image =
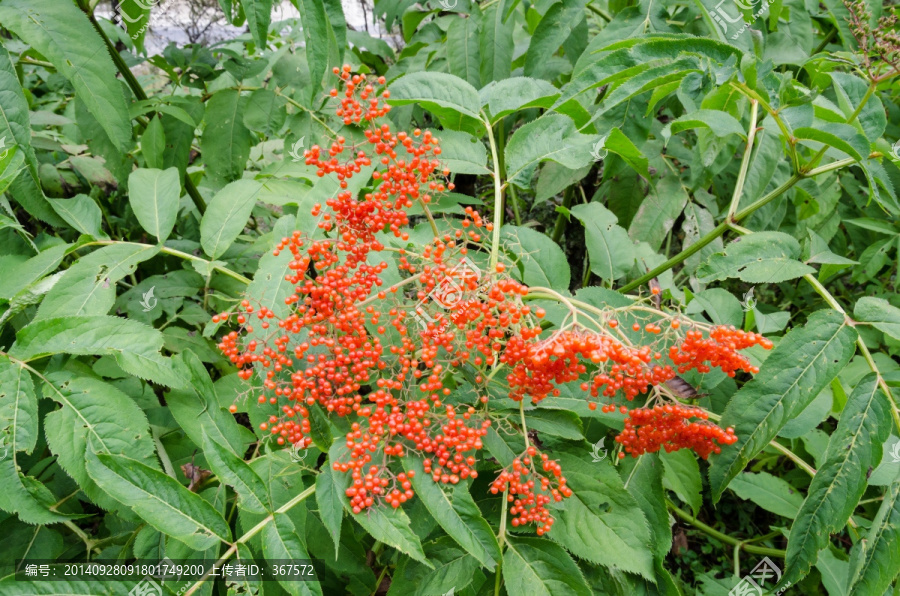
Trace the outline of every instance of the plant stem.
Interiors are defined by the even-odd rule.
[[[209,264],[211,261],[174,249],[164,246],[159,247],[161,253],[166,254],[188,260]],[[131,242],[112,240],[100,240],[83,244],[78,248],[89,246],[105,246],[117,244],[130,244],[150,248],[154,245]],[[242,283],[249,285],[252,280],[238,273],[224,267],[214,265],[213,269],[234,279]]]
[[[731,546],[738,547],[748,553],[782,558],[786,558],[786,551],[772,548],[756,546],[729,536],[721,532],[702,522],[678,507],[670,500],[666,498],[666,503],[668,507],[675,515],[713,538]]]
[[[488,119],[482,113],[482,121],[486,128],[492,155],[494,191],[494,214],[492,242],[490,258],[490,267],[492,271],[496,270],[496,267],[499,262],[500,238],[500,230],[503,220],[503,190],[498,151],[492,128]]]
[[[568,220],[567,213],[563,212],[559,212],[557,217],[551,237],[554,242],[558,243],[564,233]],[[564,193],[562,206],[567,212],[574,200],[574,193],[569,187]]]
[[[753,151],[753,147],[757,130],[758,101],[751,98],[751,116],[745,151],[742,160],[738,176],[736,181],[730,206],[727,213],[726,220],[731,220],[736,212],[741,198],[746,177]]]
[[[196,592],[205,582],[216,568],[219,567],[233,555],[237,550],[239,545],[245,543],[262,530],[270,523],[274,520],[275,514],[284,513],[288,511],[311,495],[315,493],[315,486],[314,484],[302,492],[264,519],[238,539],[235,543],[231,544],[229,548],[213,565],[185,594],[185,596],[190,596]]]

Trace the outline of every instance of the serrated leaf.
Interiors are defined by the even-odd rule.
[[[863,378],[855,387],[842,412],[836,429],[830,438],[823,462],[814,476],[798,514],[795,515],[787,547],[786,568],[783,581],[797,583],[816,561],[819,551],[828,545],[830,535],[841,530],[855,509],[867,486],[868,474],[881,461],[882,447],[890,432],[891,426],[890,406],[879,385],[876,375],[872,373]]]
[[[204,433],[203,451],[211,470],[222,482],[232,486],[240,499],[241,507],[251,512],[258,513],[264,513],[270,510],[271,504],[266,488],[261,478],[239,457],[232,452],[229,447],[224,446],[208,434]]]
[[[429,566],[431,566],[424,554],[420,540],[410,528],[410,519],[400,507],[395,509],[384,503],[369,508],[357,514],[353,513],[349,498],[345,495],[345,491],[350,485],[350,474],[335,474],[335,487],[344,509],[348,511],[352,519],[361,525],[372,537]],[[334,443],[329,453],[329,461],[333,463],[343,461],[349,457],[345,442],[339,441]]]
[[[481,87],[480,69],[479,35],[479,20],[480,12],[476,11],[465,18],[454,18],[447,30],[446,42],[447,60],[450,74],[454,75],[466,81],[476,89]]]
[[[495,123],[500,119],[516,111],[535,107],[544,108],[549,108],[559,96],[559,90],[550,83],[544,80],[525,77],[512,77],[491,83],[483,88],[479,93],[482,104],[487,106],[491,122]]]
[[[290,561],[311,560],[304,541],[297,533],[296,528],[287,514],[275,512],[273,522],[264,527],[262,535],[262,547],[265,558],[270,561]],[[322,595],[321,583],[314,581],[293,581],[289,579],[278,583],[290,596],[307,596],[315,594]]]
[[[240,179],[250,154],[252,135],[243,122],[244,99],[236,89],[223,89],[213,94],[207,103],[205,119],[207,123],[200,141],[203,160],[207,167],[208,174],[216,186]]]
[[[586,135],[578,132],[572,118],[559,114],[547,114],[517,129],[510,138],[505,150],[507,178],[510,182],[522,187],[528,187],[533,173],[539,163],[550,160],[558,163],[570,169],[576,169],[591,164],[591,147],[599,138],[595,135]]]
[[[884,498],[864,540],[858,542],[851,555],[850,565],[851,575],[847,590],[849,594],[884,594],[900,571],[900,513],[900,481],[895,481],[885,493]]]
[[[564,506],[554,513],[556,520],[548,536],[575,556],[599,565],[613,567],[651,579],[654,575],[652,551],[649,546],[650,530],[641,510],[625,488],[623,482],[608,460],[591,463],[588,449],[576,453],[571,451],[558,453],[558,460],[574,494],[564,501]]]
[[[862,162],[869,155],[869,144],[865,137],[857,132],[855,128],[847,124],[837,123],[821,123],[816,128],[808,127],[801,127],[794,130],[794,136],[800,139],[815,141],[842,151],[858,162]]]
[[[337,557],[340,546],[340,540],[343,509],[340,491],[346,489],[345,485],[337,476],[336,472],[332,469],[329,460],[315,480],[316,492],[316,499],[321,519],[335,545],[335,557]]]
[[[500,81],[510,76],[515,43],[513,37],[513,33],[515,26],[515,19],[507,19],[502,5],[496,4],[485,7],[482,14],[479,46],[481,63],[480,68],[480,76],[481,84],[485,85],[493,81]]]
[[[223,542],[231,542],[231,531],[226,521],[214,507],[199,495],[190,491],[173,478],[138,461],[125,456],[94,452],[101,446],[92,442],[86,453],[87,472],[100,488],[116,500],[129,507],[139,516],[156,529],[183,542],[195,550],[205,550]]]
[[[780,232],[765,231],[740,237],[727,245],[723,252],[714,254],[697,269],[698,279],[703,283],[735,277],[752,284],[777,283],[815,272],[813,268],[798,261],[801,251],[799,242],[787,234]]]
[[[653,549],[655,559],[659,561],[663,560],[672,547],[673,536],[669,521],[669,515],[666,505],[663,483],[663,473],[664,469],[658,453],[648,453],[634,460],[634,467],[628,475],[626,487],[650,523],[651,537],[650,543]]]
[[[509,539],[503,559],[503,575],[507,594],[526,594],[530,596],[555,596],[560,594],[590,596],[592,593],[578,567],[566,551],[548,540],[539,538]]]
[[[663,137],[667,142],[672,134],[676,134],[685,130],[700,128],[704,128],[709,130],[718,137],[724,137],[730,134],[736,134],[742,137],[746,137],[745,129],[738,120],[726,112],[718,110],[701,109],[682,116],[666,124],[661,133]]]
[[[541,286],[551,288],[568,288],[570,284],[570,271],[568,262],[565,255],[560,246],[546,235],[525,227],[506,225],[501,229],[501,241],[504,247],[509,251],[510,255],[518,259],[521,273],[517,270],[512,273],[521,281],[529,286]]]
[[[663,467],[663,481],[665,486],[676,494],[680,500],[689,505],[695,516],[696,516],[702,505],[702,480],[698,463],[695,454],[689,450],[680,450],[669,453],[663,451],[658,454]]]
[[[10,350],[10,355],[25,361],[60,353],[83,355],[112,355],[124,371],[143,379],[148,379],[165,386],[180,387],[186,380],[171,367],[171,360],[159,354],[163,344],[162,334],[158,331],[135,321],[109,316],[92,316],[80,315],[47,319],[34,322],[19,331],[16,341]]]
[[[895,339],[900,340],[900,309],[892,305],[886,300],[879,298],[866,296],[859,299],[854,308],[854,315],[857,320],[873,324],[872,326]]]
[[[635,247],[625,230],[617,225],[618,217],[599,203],[593,202],[576,206],[571,209],[572,215],[581,220],[585,227],[585,240],[590,259],[591,270],[605,281],[621,278],[631,270],[636,257]]]
[[[4,487],[0,494],[0,509],[17,515],[21,521],[31,524],[47,524],[65,521],[72,517],[50,510],[56,500],[50,491],[35,479],[23,475],[19,470],[17,452],[31,453],[36,444],[38,436],[38,405],[33,383],[29,373],[23,365],[13,362],[5,356],[0,356],[0,455],[0,476]]]
[[[204,365],[191,350],[186,350],[171,359],[178,369],[188,380],[184,387],[176,389],[167,394],[167,402],[170,412],[187,436],[199,447],[204,446],[204,435],[208,435],[220,445],[229,449],[233,455],[244,455],[245,443],[241,435],[241,428],[230,414],[219,403],[214,386]]]
[[[656,186],[643,200],[628,229],[628,234],[636,241],[646,241],[654,251],[659,251],[666,237],[672,229],[676,220],[680,217],[689,199],[688,193],[677,176],[670,175],[659,181]]]
[[[68,373],[55,373],[48,378],[49,384],[45,384],[45,393],[62,407],[47,414],[44,420],[46,437],[51,451],[56,457],[59,464],[79,485],[94,502],[107,509],[115,509],[116,503],[95,484],[85,469],[86,453],[92,441],[107,453],[127,456],[150,467],[159,468],[149,424],[144,413],[131,397],[107,383],[90,377],[73,377]]]
[[[812,314],[804,326],[791,330],[761,365],[760,372],[731,398],[722,417],[721,426],[733,426],[739,442],[723,448],[721,453],[712,459],[709,475],[713,501],[717,502],[728,483],[774,438],[785,423],[805,408],[846,365],[855,350],[856,331],[846,324],[843,315],[832,310],[822,310]]]
[[[452,487],[449,494],[424,471],[422,461],[415,457],[408,457],[403,459],[406,471],[414,471],[415,475],[409,479],[416,494],[434,518],[447,534],[485,567],[492,570],[501,557],[500,549],[491,527],[482,516],[480,511],[469,493],[468,486],[463,482]]]
[[[128,180],[129,202],[138,221],[145,230],[157,238],[158,242],[163,243],[167,240],[175,224],[177,218],[181,193],[181,181],[178,169],[173,167],[165,170],[151,169],[138,169],[131,173]]]
[[[58,199],[48,198],[47,200],[60,217],[76,231],[97,238],[103,238],[107,236],[101,231],[102,219],[102,214],[99,207],[88,195],[79,194],[69,199]]]
[[[268,31],[271,20],[272,4],[272,0],[240,0],[243,11],[247,18],[247,23],[254,40],[260,49],[265,49],[267,43]]]
[[[214,196],[202,218],[200,226],[200,232],[201,244],[205,253],[215,259],[222,256],[245,227],[262,189],[262,184],[252,180],[239,180],[229,184],[223,188]]]
[[[583,20],[586,0],[564,0],[552,4],[538,24],[529,42],[525,57],[524,74],[529,77],[544,78],[547,72],[548,59],[555,54],[560,47],[572,33],[573,29]]]
[[[739,475],[732,480],[729,486],[740,498],[751,501],[766,510],[790,519],[795,519],[803,501],[802,495],[786,481],[778,477],[765,472],[755,473],[746,472]]]
[[[392,81],[390,85],[391,96],[389,101],[390,105],[404,105],[416,103],[436,115],[446,129],[466,131],[479,137],[484,128],[479,115],[480,104],[477,90],[464,80],[450,74],[438,72],[412,72]]]
[[[113,307],[116,297],[116,283],[135,271],[138,265],[156,256],[159,252],[159,247],[132,243],[118,242],[112,245],[103,247],[81,258],[71,266],[47,294],[38,310],[35,321],[58,317],[78,315],[105,315]]]
[[[76,94],[103,128],[112,143],[121,151],[131,144],[132,130],[122,86],[116,77],[117,71],[106,47],[85,14],[72,3],[53,0],[5,0],[0,7],[0,22],[4,22],[4,27],[14,32],[53,64],[57,71],[69,80],[75,89]],[[79,43],[72,43],[75,38]]]
[[[633,169],[647,180],[651,180],[648,168],[649,163],[647,158],[637,147],[618,127],[614,127],[607,134],[603,142],[603,148],[618,155]]]

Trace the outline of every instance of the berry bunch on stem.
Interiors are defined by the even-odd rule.
[[[310,409],[351,420],[344,442],[345,454],[331,463],[335,471],[351,475],[346,495],[355,514],[382,503],[397,508],[413,497],[414,471],[403,464],[404,458],[416,458],[433,481],[450,485],[471,480],[492,466],[480,456],[486,433],[505,414],[490,407],[490,388],[505,379],[509,398],[537,403],[559,394],[562,384],[578,383],[591,408],[630,410],[615,400],[629,402],[643,396],[657,405],[631,410],[619,440],[634,455],[659,449],[693,448],[703,457],[734,441],[734,434],[708,423],[699,408],[686,408],[661,388],[680,372],[718,368],[730,375],[756,370],[738,351],[754,345],[772,347],[766,339],[731,328],[710,326],[649,307],[643,299],[622,312],[573,300],[547,288],[530,288],[512,278],[503,262],[491,267],[498,247],[486,245],[495,226],[471,207],[439,227],[429,208],[435,196],[453,188],[441,163],[440,139],[430,131],[394,132],[382,118],[390,111],[383,78],[370,79],[345,67],[335,70],[343,85],[330,93],[348,130],[325,147],[313,145],[304,156],[319,177],[336,176],[341,190],[310,212],[319,221],[315,234],[295,232],[277,242],[274,255],[285,260],[292,291],[277,309],[241,301],[239,308],[213,316],[213,322],[237,324],[218,344],[246,381],[258,375],[263,388],[256,401],[277,409],[258,427],[278,445],[311,446]],[[524,412],[519,426],[525,449],[490,485],[490,492],[505,494],[514,527],[534,523],[539,535],[551,530],[553,518],[547,506],[572,495],[559,464],[528,441]],[[528,302],[550,298],[567,306],[570,314],[557,331],[547,334],[540,325],[545,313]],[[423,248],[410,243],[415,207],[434,236]],[[461,371],[474,380],[475,398],[462,404],[452,388]],[[646,319],[627,334],[617,322],[625,314]],[[351,191],[350,180],[362,175],[363,191]]]

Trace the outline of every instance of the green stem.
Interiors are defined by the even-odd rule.
[[[727,213],[726,220],[731,220],[736,212],[741,199],[748,169],[753,151],[753,147],[757,129],[758,101],[751,98],[751,117],[747,139],[746,148],[742,160],[738,176],[735,185],[731,202]]]
[[[274,520],[275,515],[281,513],[285,513],[316,492],[314,484],[302,492],[279,508],[273,513],[269,515],[238,539],[235,543],[231,544],[229,548],[197,582],[186,592],[184,596],[190,596],[196,592],[205,582],[214,570],[219,567],[233,555],[237,550],[239,545],[245,543],[261,531],[270,523]]]
[[[612,18],[611,16],[601,9],[592,5],[592,3],[588,3],[587,6],[588,10],[599,16],[603,19],[608,23],[611,22]]]
[[[786,551],[772,548],[755,546],[744,541],[739,540],[721,532],[704,523],[678,507],[670,500],[666,498],[666,503],[669,509],[678,517],[715,539],[719,541],[734,547],[738,547],[748,553],[782,558],[786,558]]]
[[[496,267],[499,262],[500,238],[500,230],[502,226],[503,218],[503,194],[502,181],[498,151],[492,128],[487,118],[482,113],[482,120],[486,128],[492,155],[494,191],[494,214],[492,242],[490,258],[490,267],[492,271],[496,270]]]
[[[164,246],[159,247],[161,253],[166,254],[188,260],[200,262],[209,265],[211,262],[205,259],[174,249]],[[249,285],[252,280],[238,273],[224,267],[214,265],[213,269],[242,283]],[[116,244],[129,244],[151,248],[153,245],[114,240],[102,240],[83,244],[79,247],[94,246],[106,246]]]
[[[568,221],[567,213],[565,211],[568,211],[574,200],[574,193],[570,187],[564,193],[562,207],[566,210],[562,212],[558,213],[557,217],[551,237],[554,242],[559,243],[566,228]]]

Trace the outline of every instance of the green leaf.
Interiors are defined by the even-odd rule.
[[[228,448],[234,456],[243,455],[246,445],[242,435],[242,429],[229,412],[220,406],[214,386],[206,369],[198,357],[190,350],[186,350],[172,358],[177,370],[189,380],[183,387],[176,389],[167,394],[166,400],[170,412],[185,434],[199,447],[203,447],[207,435],[218,444]]]
[[[51,452],[57,456],[57,462],[79,485],[92,501],[105,508],[112,509],[117,505],[90,477],[85,467],[86,455],[91,442],[108,453],[126,456],[154,469],[159,467],[149,424],[145,414],[132,398],[108,383],[88,377],[74,377],[69,373],[53,373],[45,386],[47,395],[60,404],[61,408],[47,414],[45,418],[45,432]]]
[[[443,167],[448,168],[451,172],[478,175],[491,173],[487,166],[487,151],[483,143],[478,139],[466,133],[450,130],[433,131],[435,135],[440,141],[441,152],[440,159]]]
[[[726,246],[723,252],[714,254],[698,268],[697,274],[700,281],[706,283],[731,277],[736,277],[746,282],[755,284],[770,283],[777,283],[815,272],[813,268],[798,261],[801,251],[799,242],[791,236],[782,232],[765,231],[737,238]]]
[[[721,453],[712,459],[709,474],[710,484],[714,502],[718,501],[726,486],[777,434],[787,421],[803,410],[846,365],[855,350],[856,331],[847,325],[842,314],[832,310],[821,310],[812,314],[804,326],[790,331],[760,366],[760,372],[731,398],[719,425],[734,427],[739,442],[723,448]]]
[[[112,355],[123,370],[138,377],[171,387],[181,386],[185,380],[172,369],[171,361],[160,354],[164,339],[160,332],[135,321],[109,316],[90,316],[81,315],[47,319],[34,322],[19,331],[16,341],[9,352],[11,356],[27,361],[54,354],[63,353],[79,355]]]
[[[146,3],[141,0],[121,0],[118,5],[119,23],[125,25],[128,34],[135,43],[138,48],[143,49],[143,43],[149,23],[150,12],[153,4]]]
[[[480,69],[480,76],[481,84],[485,85],[493,81],[499,81],[510,77],[515,43],[513,37],[513,33],[515,26],[515,18],[506,18],[501,2],[487,7],[483,11],[481,19],[481,32],[479,44],[481,62]]]
[[[0,6],[0,20],[6,28],[14,32],[48,60],[73,86],[78,97],[100,124],[115,147],[123,151],[131,144],[132,133],[131,123],[121,83],[116,78],[117,70],[111,59],[106,46],[92,26],[86,15],[71,2],[59,2],[55,0],[5,0]]]
[[[202,157],[213,184],[219,185],[240,179],[250,154],[252,135],[243,122],[243,113],[245,100],[236,89],[223,89],[213,94],[207,103],[205,119],[206,125],[201,138]]]
[[[425,545],[425,554],[435,567],[431,568],[408,559],[402,561],[391,576],[391,586],[386,596],[401,596],[405,594],[452,594],[465,594],[482,575],[479,571],[480,563],[445,535]]]
[[[262,188],[262,183],[251,180],[238,180],[227,185],[214,196],[201,220],[200,229],[201,244],[205,252],[214,259],[222,256],[245,227]]]
[[[559,90],[547,81],[526,77],[513,77],[490,83],[479,92],[482,104],[487,106],[491,122],[495,123],[504,117],[517,111],[534,107],[547,108],[551,107],[559,94]]]
[[[358,514],[353,513],[350,501],[345,492],[350,485],[350,475],[346,473],[334,474],[336,492],[352,519],[361,525],[372,537],[429,566],[431,566],[424,554],[420,540],[410,527],[410,519],[401,508],[395,509],[385,504],[371,507]],[[329,461],[332,463],[346,460],[349,456],[345,441],[335,441],[329,453]]]
[[[159,247],[120,242],[103,247],[81,258],[69,268],[48,293],[38,310],[35,321],[56,317],[76,315],[102,315],[108,313],[115,303],[116,297],[116,284],[122,279],[136,270],[138,265],[157,255],[159,251]]]
[[[665,497],[663,485],[663,466],[658,453],[648,453],[634,460],[634,466],[628,476],[629,480],[626,487],[650,523],[651,537],[650,543],[657,561],[662,561],[671,550],[673,539]]]
[[[247,18],[247,23],[254,40],[261,50],[265,49],[267,43],[268,31],[271,20],[272,4],[272,0],[240,0],[243,11]]]
[[[417,496],[444,531],[483,566],[492,570],[501,557],[501,551],[492,530],[472,498],[466,483],[461,483],[451,487],[449,494],[425,472],[420,457],[408,457],[403,460],[405,470],[416,472],[410,481]]]
[[[312,85],[312,93],[318,93],[325,77],[331,74],[330,69],[335,66],[340,67],[345,43],[339,39],[339,35],[345,35],[344,31],[336,30],[333,25],[346,26],[337,19],[332,17],[335,12],[335,8],[330,8],[331,3],[321,0],[292,0],[300,13],[303,29],[306,53]],[[339,4],[336,11],[340,11]]]
[[[294,561],[311,560],[303,539],[299,536],[293,523],[286,513],[276,513],[274,515],[274,520],[263,528],[262,537],[262,548],[265,558],[269,561]],[[279,582],[282,588],[292,596],[307,596],[315,594],[322,595],[322,585],[317,581],[296,581],[286,580]]]
[[[476,89],[481,87],[479,41],[479,26],[478,18],[480,14],[477,10],[466,18],[454,18],[447,30],[446,46],[447,60],[450,74],[458,77],[466,81]]]
[[[501,242],[510,255],[518,259],[519,271],[514,273],[519,280],[529,286],[541,286],[551,288],[568,288],[570,284],[570,274],[569,265],[564,252],[555,242],[546,235],[529,228],[509,225],[504,225],[501,231]]]
[[[575,556],[595,564],[615,568],[650,579],[654,577],[652,551],[650,547],[650,530],[641,509],[625,488],[623,482],[608,459],[594,463],[587,448],[576,451],[557,452],[559,462],[574,494],[563,502],[563,506],[554,515],[557,519],[548,536]]]
[[[224,446],[209,435],[204,433],[203,451],[212,472],[223,482],[233,487],[240,498],[241,507],[251,512],[258,513],[266,513],[271,507],[271,503],[265,486],[261,478],[239,457],[232,452],[229,447]]]
[[[854,317],[860,321],[871,323],[875,328],[892,337],[892,338],[900,340],[900,309],[892,305],[886,300],[879,298],[866,296],[859,299],[854,308]]]
[[[659,457],[663,467],[663,482],[665,487],[675,492],[679,499],[689,505],[695,516],[696,516],[702,505],[702,480],[696,456],[689,450],[679,450],[671,453],[660,452]]]
[[[726,112],[718,110],[701,109],[682,116],[666,124],[661,133],[667,143],[672,134],[676,134],[685,130],[700,128],[707,128],[720,139],[734,133],[746,139],[746,131],[738,120]]]
[[[630,167],[643,176],[646,180],[650,180],[650,176],[648,168],[648,159],[618,127],[614,127],[606,136],[603,143],[603,148],[620,156]]]
[[[729,486],[740,498],[751,501],[766,510],[790,519],[795,519],[803,501],[803,499],[796,489],[783,479],[765,472],[755,473],[746,472],[739,475],[732,480]]]
[[[900,571],[900,513],[900,481],[895,481],[885,493],[884,498],[864,540],[857,543],[851,554],[850,566],[851,574],[847,592],[851,594],[884,594]]]
[[[88,195],[79,194],[69,199],[58,199],[48,198],[47,200],[60,217],[73,228],[79,232],[97,238],[103,238],[107,236],[101,231],[102,219],[102,214],[99,207]]]
[[[146,522],[161,532],[179,540],[196,550],[205,550],[223,542],[231,542],[231,531],[226,521],[214,507],[199,495],[192,492],[164,473],[126,456],[94,452],[94,448],[101,449],[97,443],[92,442],[86,453],[87,473],[107,494],[130,508]]]
[[[151,169],[138,169],[131,173],[128,180],[129,202],[138,221],[145,230],[157,238],[158,242],[163,243],[167,240],[175,224],[177,218],[181,193],[181,181],[178,169],[173,167],[165,170]]]
[[[890,405],[879,386],[877,377],[873,372],[858,382],[841,414],[837,427],[829,440],[823,463],[813,478],[799,512],[792,516],[795,520],[792,526],[787,548],[785,580],[797,583],[816,561],[819,551],[828,545],[830,535],[841,530],[854,511],[867,486],[868,474],[881,461],[882,446],[890,433],[891,425]]]
[[[21,521],[31,524],[46,524],[64,521],[72,517],[49,510],[57,499],[37,480],[24,476],[18,469],[17,454],[20,450],[30,454],[36,445],[38,434],[38,404],[31,377],[24,365],[10,361],[6,356],[0,356],[0,448],[3,452],[3,457],[0,461],[0,475],[4,488],[0,493],[0,509],[16,514]]]
[[[337,557],[340,546],[340,540],[343,511],[341,491],[346,490],[346,483],[338,477],[338,473],[332,469],[329,459],[316,478],[315,484],[316,488],[316,499],[321,519],[335,545],[335,557]]]
[[[837,149],[845,153],[857,161],[861,162],[869,155],[869,144],[865,137],[858,133],[856,129],[851,125],[839,123],[821,123],[816,128],[808,127],[801,127],[794,130],[794,136],[799,139],[814,141]]]
[[[659,181],[652,190],[643,200],[629,227],[628,234],[636,241],[646,241],[654,251],[659,251],[668,234],[672,229],[676,220],[680,217],[689,200],[688,193],[677,176],[669,175]]]
[[[563,0],[553,4],[544,15],[531,37],[525,57],[524,74],[530,77],[543,78],[547,76],[549,60],[572,33],[574,29],[584,18],[586,0]]]
[[[588,596],[592,594],[578,566],[564,550],[548,540],[539,538],[508,539],[507,549],[503,557],[503,577],[507,593],[534,596],[555,596],[563,594]]]
[[[405,105],[416,103],[437,116],[443,126],[450,129],[465,131],[480,137],[484,127],[479,114],[480,104],[477,90],[465,80],[450,74],[438,72],[414,72],[396,79],[390,83],[391,96],[389,101],[390,105]]]
[[[69,244],[57,244],[43,250],[38,254],[23,262],[12,264],[6,268],[4,284],[0,285],[0,299],[9,300],[34,283],[57,268],[63,258],[74,246]]]
[[[846,589],[849,578],[849,563],[836,557],[831,549],[826,549],[822,551],[816,566],[822,578],[822,582],[829,596],[850,596]]]
[[[597,202],[585,203],[571,208],[571,214],[583,222],[585,229],[585,242],[590,258],[591,270],[604,280],[620,279],[630,271],[635,261],[636,255],[634,246],[626,231],[617,224],[618,219],[613,213]]]
[[[524,188],[529,187],[531,178],[538,164],[544,161],[551,160],[571,169],[575,169],[588,165],[592,161],[591,150],[592,145],[598,138],[594,135],[584,135],[577,132],[575,125],[571,118],[558,114],[548,114],[521,127],[510,138],[505,151],[507,177],[510,182]]]

